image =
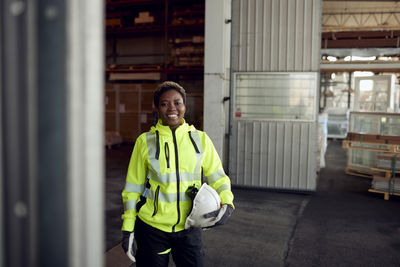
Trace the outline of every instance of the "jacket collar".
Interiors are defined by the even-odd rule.
[[[169,126],[166,126],[162,124],[162,120],[160,118],[155,126],[152,126],[150,131],[155,134],[156,130],[160,132],[158,133],[161,135],[172,135],[172,131]],[[195,130],[194,126],[187,124],[185,120],[183,118],[182,120],[182,124],[176,128],[175,133],[177,135],[183,134],[184,133],[188,133],[186,132],[191,131]]]

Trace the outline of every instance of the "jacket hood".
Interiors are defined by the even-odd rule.
[[[160,135],[171,135],[172,132],[169,126],[166,126],[162,124],[162,120],[160,119],[159,119],[156,125],[151,127],[150,132],[154,133],[157,131],[158,131]],[[196,130],[194,126],[192,125],[187,124],[185,120],[183,118],[182,120],[182,124],[176,128],[176,134],[185,133],[187,132]]]

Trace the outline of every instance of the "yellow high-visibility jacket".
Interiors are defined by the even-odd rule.
[[[208,184],[217,191],[221,199],[221,204],[229,204],[233,206],[233,197],[230,180],[224,171],[219,157],[212,142],[206,133],[195,129],[195,127],[184,122],[174,132],[167,126],[163,126],[160,119],[156,126],[151,127],[150,131],[142,134],[137,138],[130,161],[127,174],[125,187],[122,193],[124,208],[122,231],[133,231],[137,215],[143,221],[151,226],[166,232],[177,232],[184,229],[186,219],[190,212],[192,201],[187,193],[188,188],[195,185],[198,190],[201,186],[201,175],[202,170]],[[136,208],[142,194],[146,199],[145,203],[138,212]]]

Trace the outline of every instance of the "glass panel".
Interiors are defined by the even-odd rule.
[[[327,126],[328,128],[328,134],[332,136],[334,135],[346,137],[347,131],[347,123],[343,122],[328,122]]]
[[[383,112],[387,111],[387,103],[385,102],[377,102],[376,104],[375,102],[375,107],[374,111],[379,112]]]
[[[252,118],[302,120],[314,120],[316,115],[315,112],[316,102],[316,74],[312,73],[267,73],[263,74],[255,73],[248,73],[244,74],[236,74],[235,93],[235,117]]]
[[[350,132],[355,132],[367,134],[386,135],[400,135],[400,114],[396,113],[376,113],[354,112],[350,112]],[[348,153],[349,157],[348,163],[348,167],[363,168],[367,168],[376,167],[378,161],[377,156],[379,152],[372,151],[366,150],[350,149]],[[370,144],[363,144],[361,143],[356,145],[375,148],[385,148],[385,146],[382,146]]]
[[[383,92],[376,92],[376,101],[379,102],[386,102],[388,98],[388,96],[387,91]]]
[[[360,115],[356,115],[353,113],[351,113],[351,120],[349,132],[365,133],[378,134],[380,130],[380,122],[375,119],[375,120],[369,116]]]
[[[374,103],[360,103],[359,105],[359,109],[362,110],[369,111],[373,111],[374,109]]]
[[[375,91],[378,92],[388,92],[389,88],[389,84],[390,85],[388,80],[387,79],[383,80],[381,80],[377,79],[376,81],[375,79]]]
[[[400,135],[400,116],[396,116],[398,117],[382,117],[381,120],[381,127],[380,131],[382,135]]]
[[[372,113],[351,112],[350,117],[350,127],[349,131],[352,132],[364,133],[382,135],[400,135],[400,114],[396,113],[380,113],[376,114]]]
[[[351,152],[351,156],[350,160],[353,167],[365,167],[369,168],[373,167],[377,167],[377,156],[378,152],[375,151],[365,150],[352,149]],[[359,144],[359,146],[370,147],[374,148],[381,147],[383,146],[375,146],[364,144]]]
[[[374,100],[373,99],[373,81],[371,80],[361,80],[360,83],[360,92],[359,99],[360,97],[360,102],[365,102]]]
[[[387,112],[388,108],[392,108],[391,105],[393,105],[391,98],[392,98],[392,91],[391,84],[392,76],[388,75],[378,75],[373,77],[365,78],[356,78],[356,86],[357,90],[356,95],[359,98],[355,99],[356,103],[355,110],[366,111]]]

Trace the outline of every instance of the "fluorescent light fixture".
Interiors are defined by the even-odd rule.
[[[333,61],[331,62],[337,61],[337,58],[332,56],[329,56],[327,57],[328,61]]]
[[[363,71],[355,71],[354,73],[354,77],[365,77],[374,76],[374,73],[373,72]]]

